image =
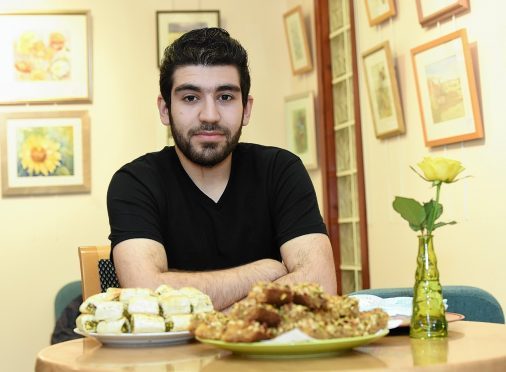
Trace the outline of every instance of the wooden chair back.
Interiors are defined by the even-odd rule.
[[[83,301],[90,296],[101,292],[101,288],[99,270],[98,262],[102,259],[110,259],[110,245],[105,246],[82,246],[78,247],[79,258],[80,260],[81,280]]]

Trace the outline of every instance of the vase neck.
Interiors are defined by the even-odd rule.
[[[417,280],[433,280],[439,278],[439,274],[437,266],[437,260],[435,252],[433,245],[433,235],[419,235],[419,245],[417,261],[417,268],[415,276]]]

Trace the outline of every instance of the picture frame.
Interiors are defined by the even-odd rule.
[[[183,34],[191,30],[208,27],[220,27],[220,10],[184,10],[182,11],[157,11],[156,14],[157,40],[157,51],[158,67],[160,67],[165,49],[176,39]]]
[[[284,114],[285,118],[285,130],[288,149],[299,157],[302,161],[306,168],[310,170],[318,168],[316,132],[315,123],[314,96],[312,92],[306,92],[299,94],[290,96],[285,98],[285,110]]]
[[[405,129],[403,114],[398,86],[391,49],[388,41],[380,44],[366,51],[362,54],[366,85],[374,126],[376,138],[385,138],[404,133]]]
[[[420,24],[425,27],[430,26],[444,19],[469,10],[469,0],[416,0],[417,13]]]
[[[371,26],[379,25],[388,19],[396,15],[396,8],[394,0],[364,0],[369,24]]]
[[[63,103],[89,103],[92,99],[92,49],[90,11],[75,11],[35,12],[13,13],[0,13],[0,82],[0,105]]]
[[[90,123],[88,113],[84,111],[63,111],[59,112],[29,112],[5,113],[0,115],[0,142],[2,153],[1,161],[2,181],[2,196],[16,196],[79,193],[90,192],[91,187],[90,166]]]
[[[293,75],[303,74],[312,70],[313,68],[311,53],[309,46],[308,37],[303,16],[302,7],[299,5],[284,13],[284,24],[285,34],[287,42],[291,66]]]
[[[483,138],[483,127],[476,83],[475,79],[471,54],[465,29],[461,29],[414,48],[411,51],[417,94],[423,129],[424,139],[426,146],[430,147]]]

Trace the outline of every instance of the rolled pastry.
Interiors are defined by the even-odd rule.
[[[189,297],[192,307],[192,312],[196,313],[209,312],[214,310],[210,297],[204,293],[197,289],[193,287],[183,287],[178,290],[180,294]]]
[[[123,317],[119,319],[113,320],[105,320],[98,322],[97,327],[97,333],[101,334],[110,333],[115,334],[126,333],[130,333],[130,325],[127,319]]]
[[[161,295],[168,292],[172,291],[173,289],[172,287],[166,284],[163,284],[161,285],[155,289],[155,292],[159,295]]]
[[[121,302],[128,303],[129,299],[132,297],[151,296],[155,295],[155,293],[152,289],[146,288],[125,288],[123,289],[122,289],[120,294],[119,299]]]
[[[120,288],[113,287],[109,287],[106,291],[106,293],[108,293],[115,297],[112,299],[116,300],[120,298],[119,297],[121,293],[122,289]]]
[[[100,293],[93,295],[89,297],[80,305],[79,309],[81,313],[86,314],[94,314],[95,312],[96,307],[97,303],[105,301],[111,301],[115,299],[115,295],[112,293],[104,292],[106,293]]]
[[[166,331],[170,331],[174,332],[179,331],[187,331],[189,328],[192,317],[192,314],[180,314],[176,315],[172,315],[165,319],[165,326]]]
[[[144,296],[142,297],[130,297],[128,304],[128,311],[130,314],[134,314],[138,313],[159,315],[160,311],[157,297],[151,296]]]
[[[168,296],[164,295],[164,296],[159,297],[159,301],[162,312],[163,317],[166,318],[171,315],[176,314],[190,314],[192,309],[191,301],[188,297],[184,296]]]
[[[149,314],[132,314],[131,319],[132,333],[154,333],[165,332],[165,324],[164,320],[161,316],[157,315]]]
[[[202,293],[201,295],[190,297],[190,299],[192,307],[192,312],[195,313],[199,313],[210,312],[214,311],[214,308],[211,300],[210,297]]]
[[[116,301],[106,301],[102,302],[96,303],[95,318],[97,321],[106,320],[116,320],[122,318],[124,315],[124,306],[122,302]]]
[[[76,326],[79,330],[90,333],[91,332],[96,332],[97,324],[97,322],[93,315],[89,314],[81,314],[77,317],[76,322]]]

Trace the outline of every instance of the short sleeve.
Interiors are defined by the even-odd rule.
[[[161,204],[160,197],[156,192],[156,178],[146,165],[138,165],[136,166],[124,167],[114,174],[109,186],[107,196],[107,205],[110,227],[110,233],[109,238],[113,247],[122,241],[135,238],[145,238],[155,240],[163,244],[163,237],[160,226],[160,212]]]
[[[274,168],[274,179],[275,179],[272,198],[273,202],[273,222],[275,226],[275,237],[276,241],[279,246],[290,240],[299,236],[314,233],[327,233],[326,228],[319,210],[315,191],[311,180],[307,172],[300,159],[294,155],[288,152],[280,152]]]

